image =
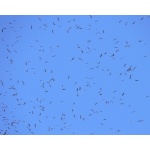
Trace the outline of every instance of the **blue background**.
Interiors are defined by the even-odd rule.
[[[150,64],[150,16],[0,16],[0,110],[0,134],[80,134],[150,134]]]

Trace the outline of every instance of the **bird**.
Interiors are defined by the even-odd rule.
[[[1,67],[0,78],[0,134],[5,135],[14,135],[12,134],[22,135],[26,134],[30,135],[34,134],[39,135],[47,134],[51,135],[72,134],[85,135],[95,134],[142,134],[149,134],[149,125],[150,119],[148,118],[150,99],[148,91],[149,87],[149,70],[148,68],[150,64],[149,57],[150,42],[148,38],[148,28],[145,28],[145,24],[150,22],[149,16],[113,16],[88,15],[82,16],[56,15],[50,15],[46,16],[24,16],[20,17],[16,16],[12,18],[7,16],[0,17],[1,21],[0,25],[1,29],[0,40],[1,49],[0,62]]]

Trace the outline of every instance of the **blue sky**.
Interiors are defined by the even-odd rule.
[[[94,134],[106,135],[115,134],[150,134],[150,121],[149,117],[150,111],[150,73],[149,69],[150,63],[150,40],[149,36],[150,16],[85,16],[67,16],[0,16],[0,52],[1,50],[0,60],[0,134],[53,134],[77,134],[81,135]]]

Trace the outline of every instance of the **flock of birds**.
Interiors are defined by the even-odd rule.
[[[150,41],[149,34],[150,16],[94,16],[90,15],[88,16],[0,16],[0,53],[0,113],[0,135],[27,134],[91,134],[150,134],[150,79],[149,81],[150,73],[149,69],[150,63]]]

